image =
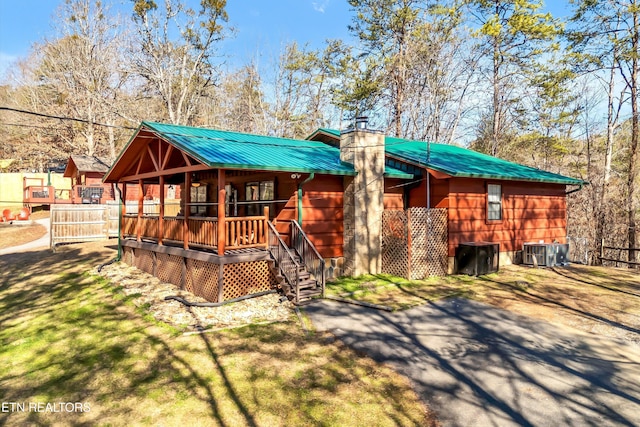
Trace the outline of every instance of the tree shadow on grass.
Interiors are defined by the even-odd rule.
[[[517,286],[510,283],[492,279],[486,276],[478,276],[479,280],[495,284],[504,288],[509,288],[518,293],[519,298],[530,303],[544,305],[557,308],[569,313],[577,315],[616,328],[635,334],[640,334],[640,330],[634,326],[624,324],[606,317],[597,313],[597,310],[591,311],[571,306],[559,301],[563,298],[552,299],[553,292],[548,296],[536,294],[528,291],[523,291]],[[564,291],[560,290],[558,292],[562,293]]]
[[[599,276],[597,282],[592,276],[596,270],[591,270],[587,267],[576,268],[572,266],[560,268],[556,267],[550,268],[553,272],[568,279],[580,282],[586,285],[593,286],[615,292],[623,293],[628,296],[640,298],[640,280],[632,281],[625,281],[613,274],[616,270],[611,270],[611,274],[606,277]]]
[[[32,413],[0,413],[0,425],[17,423],[93,425],[98,422],[107,424],[158,423],[178,424],[188,417],[208,424],[224,426],[265,424],[259,420],[278,420],[286,416],[297,422],[315,424],[324,422],[317,414],[323,411],[331,413],[336,393],[343,387],[363,381],[351,370],[376,369],[372,365],[354,360],[353,354],[328,345],[317,363],[309,363],[293,373],[287,370],[300,361],[319,357],[312,349],[323,345],[299,332],[296,325],[244,329],[212,335],[177,337],[166,329],[145,321],[131,306],[123,305],[123,297],[113,290],[114,284],[86,273],[114,257],[113,251],[90,251],[69,246],[54,254],[46,251],[0,256],[0,364],[7,367],[0,375],[0,402],[89,402],[92,411],[78,414]],[[385,409],[386,417],[397,425],[421,425],[424,419],[406,410],[406,402],[401,395],[402,388],[391,382],[381,381],[381,387],[369,387],[367,396]],[[290,402],[279,406],[277,398]]]

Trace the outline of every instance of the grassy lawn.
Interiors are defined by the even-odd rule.
[[[95,266],[114,257],[114,251],[97,244],[67,245],[54,254],[48,251],[0,256],[0,403],[23,403],[28,411],[0,412],[0,425],[177,425],[264,426],[297,425],[362,426],[432,425],[433,420],[427,408],[421,403],[404,378],[324,336],[304,333],[295,317],[288,322],[242,328],[207,334],[186,335],[153,320],[137,307],[113,284],[95,274]],[[30,404],[58,404],[58,412],[28,410]],[[66,412],[79,406],[60,403],[80,403],[82,411]]]
[[[551,269],[520,266],[503,266],[498,273],[477,277],[460,275],[411,281],[387,275],[369,275],[356,278],[342,278],[327,285],[327,295],[356,300],[387,306],[395,310],[402,310],[443,298],[462,297],[481,301],[522,314],[550,321],[554,323],[606,336],[614,336],[640,343],[640,276],[635,270],[572,265],[568,267],[558,267]]]
[[[472,298],[477,290],[473,278],[468,276],[450,276],[429,278],[425,280],[409,280],[385,274],[365,275],[354,278],[346,277],[327,284],[326,290],[327,295],[356,300],[389,307],[395,310],[401,310],[424,304],[427,302],[445,298],[462,297]]]

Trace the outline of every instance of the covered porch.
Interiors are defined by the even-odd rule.
[[[122,210],[120,240],[124,261],[210,301],[218,302],[271,289],[279,289],[297,304],[323,292],[325,277],[325,256],[341,255],[341,239],[334,242],[329,233],[335,233],[335,227],[322,227],[325,217],[342,223],[342,175],[354,173],[352,168],[339,162],[323,169],[322,156],[301,154],[292,141],[264,137],[269,141],[259,142],[257,136],[165,125],[143,123],[106,175],[104,181],[118,184],[122,191],[118,198],[127,201]],[[314,232],[308,237],[301,225],[303,217],[310,219],[306,226]],[[148,186],[157,187],[160,191],[149,200]],[[303,187],[319,191],[303,195]],[[323,245],[320,253],[315,247],[314,241]],[[171,192],[179,190],[179,199],[174,199]],[[130,202],[134,193],[138,201]],[[278,152],[273,156],[264,150]],[[233,153],[228,152],[235,143]]]

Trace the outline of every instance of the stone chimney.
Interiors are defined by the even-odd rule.
[[[382,222],[385,160],[384,151],[384,135],[379,132],[367,129],[367,118],[358,117],[355,128],[341,133],[340,142],[340,159],[345,162],[353,164],[357,175],[344,178],[344,274],[356,276],[367,273],[376,274],[381,273],[382,263],[381,253],[382,235]]]

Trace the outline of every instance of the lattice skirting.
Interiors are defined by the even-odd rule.
[[[406,211],[388,210],[383,212],[382,230],[382,272],[414,280],[432,276],[443,276],[447,274],[448,266],[447,246],[448,232],[448,214],[447,209],[410,208]]]
[[[129,247],[123,247],[122,250],[122,261],[127,264],[133,266],[133,261],[134,249]]]
[[[183,282],[183,270],[184,258],[179,256],[161,253],[157,253],[156,258],[157,262],[156,275],[161,281],[173,284],[182,288]]]
[[[147,250],[137,249],[135,252],[134,262],[134,266],[139,269],[147,273],[152,274],[154,273],[155,256],[153,252]]]
[[[211,302],[219,302],[275,288],[278,283],[266,260],[237,263],[221,264],[199,260],[137,248],[123,247],[123,262],[133,266],[143,271],[154,275],[164,282],[173,284]],[[222,293],[219,288],[220,278],[222,283]]]
[[[188,291],[209,301],[218,302],[219,298],[218,281],[219,271],[221,266],[211,263],[203,261],[191,259],[185,259],[186,263],[186,268],[185,287]]]

